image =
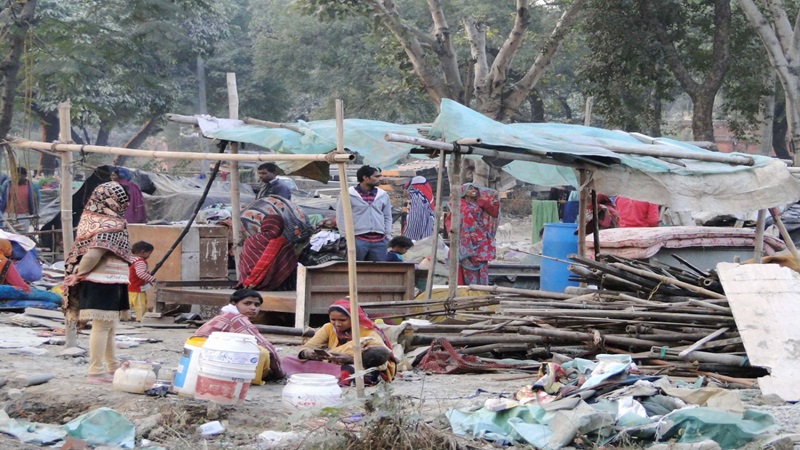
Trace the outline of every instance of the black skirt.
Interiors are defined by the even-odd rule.
[[[127,313],[130,308],[128,297],[128,284],[105,284],[86,281],[81,281],[77,287],[77,295],[79,302],[80,314],[80,318],[84,320],[89,319],[93,319],[112,320],[119,319],[121,311]]]

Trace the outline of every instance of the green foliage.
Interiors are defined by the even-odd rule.
[[[32,39],[33,45],[27,54],[30,70],[24,74],[32,101],[43,112],[55,111],[58,103],[67,98],[71,100],[75,114],[73,121],[77,126],[100,123],[117,124],[166,112],[190,86],[193,66],[187,65],[186,61],[194,61],[194,55],[212,53],[215,42],[227,34],[226,2],[186,1],[167,2],[156,0],[76,0],[68,2],[53,0],[41,0]]]

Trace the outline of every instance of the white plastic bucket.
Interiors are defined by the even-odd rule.
[[[174,377],[173,386],[176,393],[185,396],[194,396],[195,386],[199,369],[199,358],[201,347],[188,344],[184,345],[183,353]]]
[[[254,336],[236,333],[214,332],[205,342],[200,352],[199,361],[199,368],[194,395],[196,399],[207,400],[222,404],[241,404],[244,400],[251,381],[255,377],[259,356],[259,349]]]
[[[335,407],[341,405],[341,397],[342,391],[335,376],[326,374],[306,373],[301,373],[292,375],[283,390],[282,397],[284,403],[300,408],[316,408]]]

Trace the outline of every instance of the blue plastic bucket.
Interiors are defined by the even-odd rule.
[[[571,273],[568,269],[569,264],[551,259],[556,258],[567,262],[567,255],[577,253],[578,238],[575,234],[578,225],[574,223],[547,223],[544,228],[542,254],[548,258],[542,257],[540,275],[540,290],[552,292],[563,292],[567,286],[578,286],[577,282],[568,281],[568,277]]]

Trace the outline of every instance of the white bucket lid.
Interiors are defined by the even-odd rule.
[[[299,373],[291,375],[289,381],[297,384],[316,385],[323,385],[336,384],[339,382],[335,376],[327,374],[309,373]]]

